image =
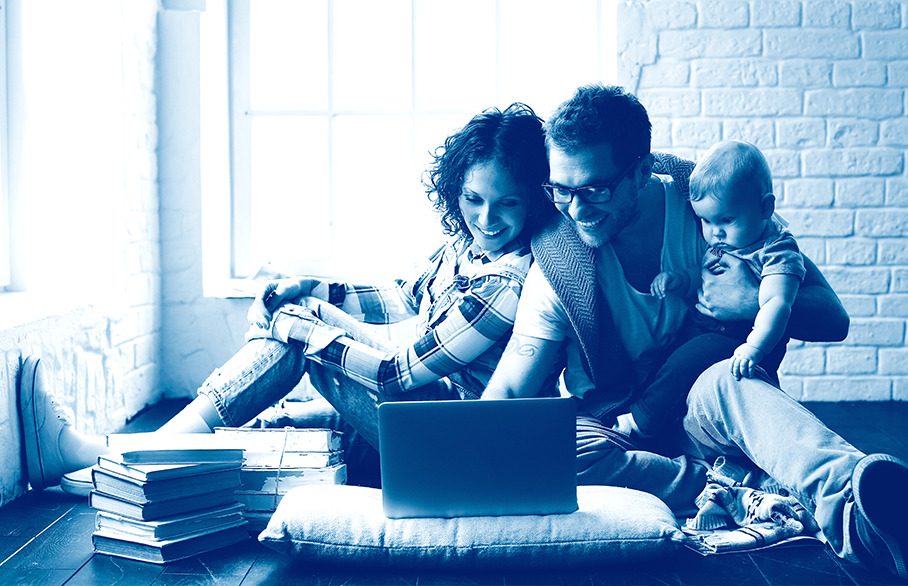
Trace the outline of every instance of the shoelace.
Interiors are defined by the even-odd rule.
[[[56,417],[65,423],[69,424],[74,418],[74,413],[71,408],[60,403],[55,396],[48,394],[47,397],[50,402]]]

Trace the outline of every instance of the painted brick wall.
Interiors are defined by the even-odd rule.
[[[160,398],[161,297],[159,214],[156,149],[157,141],[155,85],[156,20],[159,4],[156,0],[90,1],[53,4],[8,0],[7,12],[14,35],[9,44],[9,61],[27,61],[29,46],[57,47],[86,68],[75,75],[81,85],[40,100],[30,100],[22,110],[14,96],[10,101],[11,166],[10,179],[12,197],[37,199],[47,195],[30,190],[33,184],[49,185],[112,219],[101,233],[83,234],[109,250],[112,261],[102,263],[107,286],[86,304],[71,299],[71,292],[82,284],[58,279],[54,288],[0,296],[0,311],[4,321],[30,314],[45,316],[0,331],[0,505],[24,493],[25,487],[15,389],[19,357],[41,356],[49,386],[73,415],[76,427],[86,433],[105,433],[122,426],[129,417]],[[55,238],[45,227],[61,210],[44,204],[40,218],[24,219],[45,238]],[[10,84],[26,84],[37,76],[66,80],[69,72],[30,70],[12,78]],[[102,151],[86,147],[87,120],[94,124],[95,132],[110,132]],[[22,136],[46,138],[53,147],[32,151],[17,143]],[[92,179],[89,187],[75,186],[76,178],[60,169],[74,169]],[[99,258],[83,257],[85,278],[98,268]],[[51,14],[65,24],[63,37],[47,24]],[[68,239],[53,244],[61,251],[81,245]],[[71,123],[58,124],[61,110],[71,109]],[[112,49],[114,58],[100,63],[94,50],[108,55]],[[35,182],[32,173],[49,175]],[[23,88],[11,88],[11,97]]]
[[[893,1],[706,0],[699,2],[651,0],[619,4],[619,68],[621,83],[636,93],[650,112],[654,127],[654,148],[694,158],[719,139],[739,139],[754,143],[765,152],[773,172],[780,213],[787,218],[804,251],[818,264],[843,301],[853,321],[845,343],[832,345],[792,343],[782,368],[784,388],[800,400],[908,400],[908,351],[905,347],[908,310],[908,184],[905,161],[908,132],[905,91],[908,86],[908,3]]]

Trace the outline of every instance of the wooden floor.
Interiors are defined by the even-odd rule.
[[[838,560],[827,548],[816,546],[781,548],[758,553],[703,557],[688,552],[653,563],[617,567],[611,566],[595,571],[523,572],[431,572],[371,571],[296,563],[260,545],[254,540],[164,567],[93,554],[90,535],[94,525],[94,513],[82,499],[67,495],[58,489],[32,492],[0,509],[0,585],[26,584],[45,585],[127,585],[214,584],[223,585],[280,584],[391,584],[412,585],[451,584],[541,585],[658,584],[690,585],[777,584],[806,585],[899,584],[895,578],[870,572]],[[865,452],[886,451],[908,460],[908,403],[815,403],[807,405],[827,424]],[[153,430],[183,404],[178,402],[165,402],[144,413],[128,426],[129,431]]]

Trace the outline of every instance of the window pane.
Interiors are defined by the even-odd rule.
[[[440,241],[440,226],[420,182],[420,176],[413,163],[412,121],[410,116],[339,116],[335,122],[335,172],[334,179],[336,210],[334,239],[339,254],[337,268],[346,269],[355,281],[365,278],[386,280],[390,278],[409,276],[413,266],[424,261]]]
[[[330,251],[326,245],[329,240],[332,210],[329,185],[328,132],[328,117],[292,117],[271,116],[252,118],[251,194],[252,204],[251,218],[253,271],[267,261],[283,264],[293,257],[306,262],[326,260]]]
[[[443,0],[418,0],[415,9],[415,77],[416,107],[425,110],[479,111],[496,104],[496,80],[495,3],[487,0],[465,0],[454,2]]]
[[[599,80],[599,24],[596,0],[573,0],[569,3],[556,3],[543,0],[501,0],[500,81],[503,102],[524,101],[545,119],[558,104],[568,98],[577,86]]]
[[[327,0],[256,0],[250,3],[250,107],[255,110],[303,110],[324,109],[328,108],[328,13]]]
[[[362,110],[409,109],[412,103],[411,24],[410,0],[345,0],[334,3],[334,108],[341,110]]]

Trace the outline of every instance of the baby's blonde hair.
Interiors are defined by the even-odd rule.
[[[729,140],[716,143],[701,156],[690,176],[689,195],[691,201],[697,201],[709,194],[724,192],[759,197],[772,192],[772,179],[768,164],[762,152],[754,145],[740,141]]]

